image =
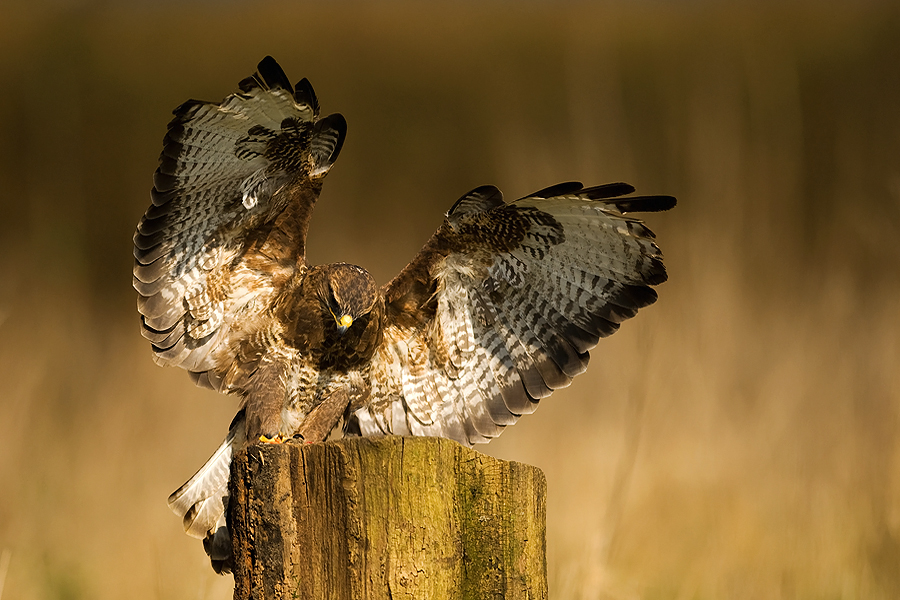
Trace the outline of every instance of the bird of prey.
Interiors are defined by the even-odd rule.
[[[339,155],[348,128],[340,113],[319,118],[319,102],[308,79],[292,85],[275,59],[268,57],[221,104],[191,100],[176,108],[165,137],[149,206],[134,235],[134,279],[144,337],[151,341],[156,363],[184,368],[196,384],[238,397],[240,406],[223,443],[204,466],[168,499],[190,535],[203,539],[216,571],[228,571],[231,546],[225,522],[231,456],[251,443],[301,437],[308,443],[323,440],[333,431],[367,436],[393,434],[448,437],[466,445],[489,441],[587,368],[590,349],[658,296],[652,287],[668,277],[651,230],[625,213],[667,210],[676,204],[671,196],[633,196],[634,188],[622,182],[586,188],[575,182],[557,184],[510,202],[493,186],[478,187],[454,202],[441,225],[411,262],[387,284],[379,286],[364,268],[346,263],[310,265],[305,256],[308,223],[325,177]]]

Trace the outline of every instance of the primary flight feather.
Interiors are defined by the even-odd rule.
[[[148,209],[134,234],[134,281],[144,336],[151,341],[157,364],[183,367],[197,384],[240,397],[240,406],[223,444],[203,467],[168,499],[189,534],[202,539],[217,571],[229,570],[231,547],[225,522],[231,456],[249,443],[300,436],[311,442],[323,440],[341,423],[344,432],[361,435],[404,434],[448,437],[467,445],[488,441],[586,368],[590,349],[658,296],[651,286],[667,280],[661,253],[649,228],[624,213],[668,210],[676,204],[671,196],[627,196],[635,190],[624,182],[585,188],[577,182],[558,184],[508,203],[493,185],[476,188],[458,200],[420,252],[393,280],[379,287],[364,268],[344,263],[310,266],[305,257],[307,226],[325,177],[339,155],[348,128],[339,113],[320,118],[317,97],[306,78],[293,87],[276,61],[267,56],[238,90],[219,104],[190,100],[177,108],[167,130]]]

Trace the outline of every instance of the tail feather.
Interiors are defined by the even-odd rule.
[[[227,437],[208,461],[200,468],[198,472],[168,498],[168,505],[178,516],[182,517],[185,530],[190,536],[202,539],[215,532],[223,522],[228,499],[228,485],[233,449],[243,446],[245,435],[244,419],[242,412],[233,422]]]
[[[225,521],[224,513],[219,520],[214,533],[211,533],[204,538],[203,543],[204,549],[209,557],[211,562],[211,566],[217,574],[227,574],[232,572],[233,568],[233,555],[230,534]]]

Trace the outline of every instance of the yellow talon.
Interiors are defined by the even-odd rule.
[[[264,435],[260,435],[259,440],[264,443],[277,444],[284,443],[285,439],[280,433],[273,437],[271,439]]]

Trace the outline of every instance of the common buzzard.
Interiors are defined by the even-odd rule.
[[[308,222],[325,177],[339,155],[347,126],[340,113],[319,119],[319,103],[306,78],[293,87],[275,60],[269,57],[220,104],[190,100],[177,108],[167,130],[148,209],[134,234],[134,282],[145,337],[151,341],[157,364],[185,368],[195,383],[241,399],[225,441],[205,465],[168,499],[189,534],[202,539],[217,571],[229,569],[230,543],[225,525],[230,457],[249,443],[301,436],[308,442],[323,440],[334,429],[364,436],[393,434],[449,437],[467,445],[489,441],[587,368],[590,349],[658,296],[651,286],[667,280],[662,257],[651,230],[625,212],[668,210],[676,204],[671,196],[627,196],[635,190],[624,182],[586,188],[575,182],[558,184],[508,203],[494,186],[477,187],[453,204],[441,225],[417,255],[395,278],[380,288],[364,268],[344,263],[309,265],[305,257]]]

